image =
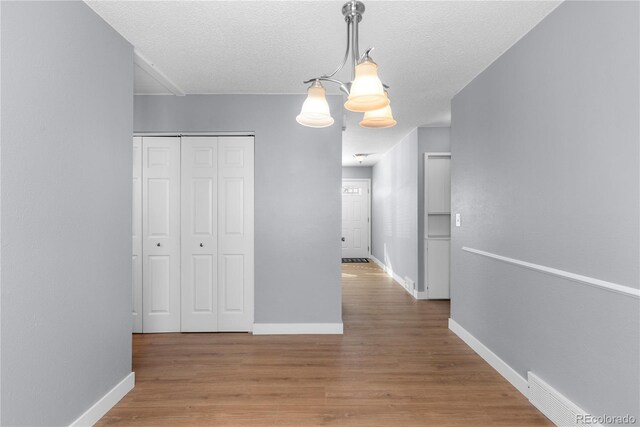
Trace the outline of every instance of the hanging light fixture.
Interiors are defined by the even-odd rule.
[[[330,82],[338,85],[348,97],[344,105],[347,110],[357,112],[365,112],[365,117],[360,123],[361,127],[381,128],[394,126],[397,122],[393,119],[386,90],[389,87],[382,83],[377,74],[377,65],[370,56],[371,48],[367,49],[363,55],[359,56],[358,25],[365,10],[364,4],[356,0],[351,0],[342,6],[342,13],[347,24],[347,46],[342,63],[331,73],[307,80],[305,84],[312,83],[308,90],[308,95],[296,120],[302,125],[312,127],[326,127],[331,125],[334,121],[330,114],[329,107],[325,97],[325,92],[321,82]],[[343,82],[333,77],[347,64],[350,57],[352,67],[351,82]]]
[[[370,154],[361,153],[359,154],[354,154],[353,156],[357,162],[358,161],[361,164],[368,156]]]

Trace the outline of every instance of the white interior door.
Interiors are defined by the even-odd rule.
[[[218,331],[251,331],[253,322],[254,290],[254,137],[218,137],[218,144]]]
[[[369,180],[342,180],[342,258],[366,258],[370,256],[369,237],[369,213],[370,199]]]
[[[143,324],[142,317],[142,137],[133,137],[133,167],[132,194],[133,198],[132,221],[132,316],[133,320],[132,331],[135,333],[141,333]]]
[[[181,168],[181,266],[181,331],[186,332],[210,332],[218,330],[217,260],[217,190],[218,183],[217,168],[217,137],[182,137],[181,146],[182,159]]]
[[[143,271],[143,332],[180,332],[180,145],[177,137],[142,137],[143,163],[142,169],[143,187],[143,225],[142,229]]]

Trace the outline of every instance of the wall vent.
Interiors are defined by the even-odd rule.
[[[588,422],[591,420],[587,417],[587,412],[581,409],[563,395],[549,385],[531,372],[528,372],[529,401],[556,425],[562,427],[578,426],[583,427],[596,427],[601,425]]]

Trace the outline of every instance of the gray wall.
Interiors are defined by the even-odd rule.
[[[133,73],[133,54],[131,46],[82,2],[1,2],[1,43],[1,205],[1,382],[2,426],[68,425],[131,372],[131,152]]]
[[[639,300],[460,251],[466,246],[631,287],[640,287],[640,237],[639,61],[639,4],[635,2],[565,2],[458,94],[452,102],[453,210],[462,214],[462,227],[452,229],[452,318],[523,376],[531,370],[592,415],[632,415],[640,419],[639,362]]]
[[[418,131],[414,129],[379,160],[373,168],[372,191],[372,255],[392,269],[394,273],[404,279],[407,276],[417,283],[418,279],[418,271],[417,248],[418,242],[417,189],[418,163],[416,159],[418,147]]]
[[[294,120],[305,98],[301,95],[194,95],[185,97],[165,96],[135,96],[134,130],[143,132],[255,131],[255,323],[341,323],[341,279],[340,270],[341,248],[341,130],[340,113],[332,127],[321,129],[312,129],[301,126]],[[342,110],[341,96],[329,96],[328,100],[333,112]]]
[[[372,166],[360,166],[358,167],[342,167],[342,179],[372,179]]]
[[[421,292],[425,290],[425,279],[424,240],[425,213],[424,210],[424,163],[423,154],[427,152],[450,152],[450,127],[421,127],[417,129],[418,135],[418,154],[417,158],[418,164],[418,189],[417,193],[418,201],[417,207],[418,211],[418,288]]]

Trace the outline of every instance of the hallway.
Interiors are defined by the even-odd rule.
[[[136,374],[136,387],[96,425],[102,426],[160,425],[259,426],[365,426],[494,425],[513,426],[553,425],[515,389],[448,329],[449,301],[416,301],[373,263],[365,264],[342,264],[344,335],[256,336],[249,334],[162,334],[133,335],[133,369]]]

